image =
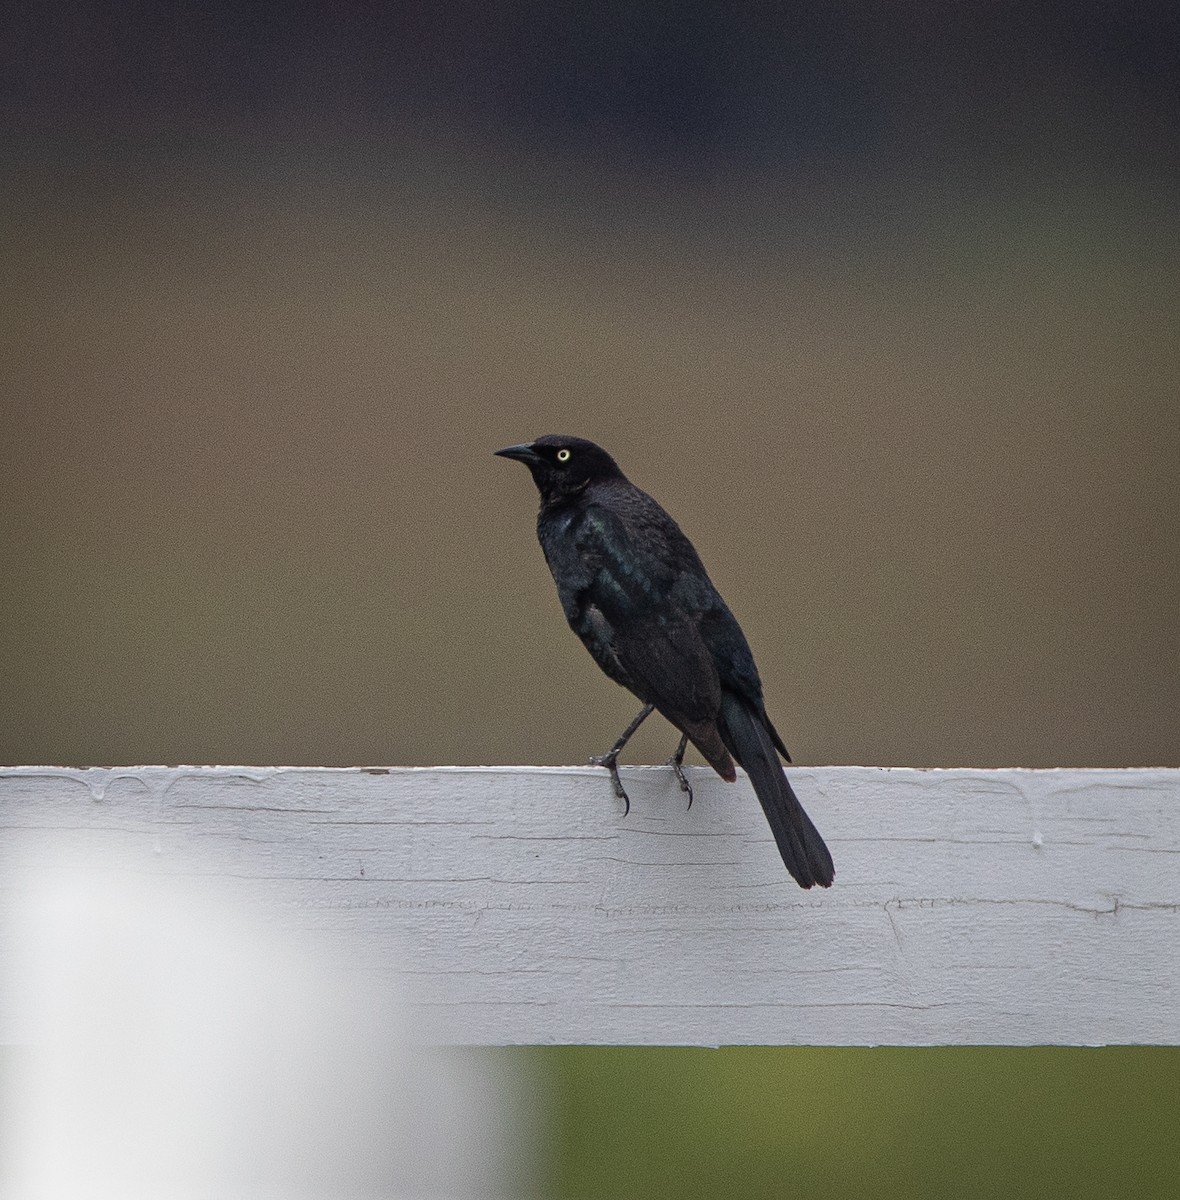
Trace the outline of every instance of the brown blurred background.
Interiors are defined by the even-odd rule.
[[[798,762],[926,765],[1180,765],[1179,519],[1178,22],[1174,5],[793,5],[297,6],[280,15],[222,2],[198,9],[14,6],[2,42],[2,425],[0,762],[380,764],[578,762],[606,749],[637,705],[600,675],[564,623],[533,532],[535,494],[524,470],[490,456],[497,447],[555,430],[597,439],[681,521],[746,629],[760,663],[772,712]],[[652,721],[632,743],[632,761],[662,761],[673,731]]]

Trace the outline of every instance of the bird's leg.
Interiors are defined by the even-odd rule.
[[[673,770],[682,791],[688,793],[688,808],[691,809],[693,798],[693,791],[683,771],[682,766],[688,740],[688,734],[683,734],[677,749],[673,756],[668,760],[668,764]]]
[[[643,722],[654,710],[655,705],[648,703],[627,727],[606,755],[591,757],[590,765],[601,766],[608,769],[616,796],[625,802],[625,817],[629,812],[630,802],[627,794],[621,783],[616,763],[620,753],[630,738]]]

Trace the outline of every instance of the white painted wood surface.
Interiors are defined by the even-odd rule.
[[[833,851],[837,875],[831,891],[800,891],[787,876],[748,782],[727,785],[703,768],[690,773],[697,799],[690,812],[668,769],[624,769],[633,809],[625,819],[602,771],[592,768],[305,769],[301,768],[143,767],[123,769],[0,768],[0,917],[11,912],[23,882],[44,881],[79,859],[105,870],[183,876],[242,897],[286,926],[327,932],[355,970],[401,980],[436,1039],[462,1044],[1079,1044],[1180,1042],[1180,770],[931,770],[842,767],[791,769],[791,779]],[[21,984],[7,943],[0,943],[0,1040],[17,1037],[8,1003]]]

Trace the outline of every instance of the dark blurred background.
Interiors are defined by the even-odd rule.
[[[9,4],[0,20],[1,495],[0,762],[81,764],[207,762],[317,764],[579,762],[607,747],[636,704],[601,677],[564,624],[533,533],[535,495],[527,474],[490,451],[552,430],[594,437],[681,520],[752,639],[775,718],[799,762],[931,765],[1180,765],[1178,370],[1180,366],[1180,8],[1171,3],[852,3],[838,4],[348,4],[332,6]],[[1174,1131],[1180,1061],[1174,1052],[581,1051],[536,1053],[554,1083],[553,1185],[559,1195],[722,1194],[848,1195],[855,1184],[819,1164],[846,1159],[864,1194],[967,1195],[957,1162],[1015,1195],[1022,1158],[1050,1162],[1068,1194],[1149,1194],[1180,1166]],[[1086,1115],[1122,1095],[1143,1106],[1135,1139]],[[675,737],[653,720],[633,743],[635,761],[661,761]],[[719,1114],[712,1142],[683,1114]],[[629,1134],[603,1118],[642,1112]],[[640,1181],[638,1161],[669,1167]]]

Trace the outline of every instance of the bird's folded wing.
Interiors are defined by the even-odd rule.
[[[680,717],[687,721],[715,720],[720,706],[720,686],[716,668],[701,638],[695,621],[662,619],[628,623],[623,630],[616,630],[612,642],[614,654],[633,682],[629,685],[642,698],[654,704],[670,718]]]

